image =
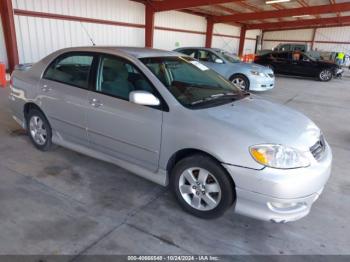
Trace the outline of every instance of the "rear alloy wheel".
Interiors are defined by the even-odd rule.
[[[28,113],[27,120],[27,128],[29,135],[30,139],[34,145],[34,146],[40,150],[45,151],[49,150],[52,144],[51,137],[52,137],[52,133],[51,128],[45,116],[39,110],[33,109]]]
[[[324,69],[319,73],[319,77],[318,77],[320,81],[326,82],[331,80],[333,76],[332,72],[330,72],[332,71],[328,69]]]
[[[231,82],[236,86],[242,90],[244,91],[248,91],[249,89],[249,80],[243,75],[235,75],[231,77]]]
[[[202,155],[195,155],[184,159],[177,163],[172,172],[171,177],[171,185],[177,199],[184,210],[198,217],[205,218],[215,218],[220,216],[233,204],[235,199],[234,186],[230,180],[226,172],[221,165],[217,163],[210,158]]]

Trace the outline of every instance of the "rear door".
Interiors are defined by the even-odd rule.
[[[130,62],[120,57],[107,55],[101,55],[99,58],[95,88],[89,93],[88,99],[90,108],[87,118],[88,135],[93,149],[106,154],[110,156],[145,168],[151,171],[157,171],[160,149],[163,112],[161,108],[139,105],[129,102],[129,95],[131,91],[138,90],[142,90],[150,92],[159,97],[159,95],[150,82],[137,67]]]
[[[89,81],[92,65],[94,58],[94,54],[90,53],[71,52],[62,55],[55,59],[49,66],[44,73],[43,77],[40,82],[40,105],[47,117],[53,129],[55,135],[64,140],[69,142],[86,146],[89,144],[87,138],[86,128],[87,122],[86,116],[89,108],[88,97]]]

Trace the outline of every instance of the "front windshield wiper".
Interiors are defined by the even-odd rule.
[[[222,99],[227,99],[227,98],[234,101],[242,98],[248,95],[251,95],[247,92],[243,92],[239,93],[226,92],[228,93],[222,93],[214,94],[208,97],[203,98],[199,100],[197,100],[191,103],[192,106],[215,100]]]

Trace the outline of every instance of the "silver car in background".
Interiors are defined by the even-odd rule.
[[[275,79],[273,70],[269,68],[253,63],[245,63],[240,61],[240,58],[221,49],[212,48],[188,47],[185,47],[174,50],[192,57],[214,70],[243,90],[248,91],[266,91],[275,87]]]
[[[312,205],[322,191],[331,173],[332,152],[320,130],[313,122],[300,113],[284,106],[253,97],[238,88],[218,74],[193,58],[173,52],[140,48],[94,47],[61,49],[35,64],[18,66],[12,75],[10,101],[14,119],[27,131],[34,146],[43,151],[49,150],[53,143],[117,165],[145,178],[164,186],[169,184],[181,206],[191,214],[204,218],[218,217],[231,207],[238,213],[266,221],[283,222],[297,220],[308,214]]]

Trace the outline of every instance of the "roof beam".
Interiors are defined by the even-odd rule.
[[[313,6],[296,8],[280,10],[266,11],[250,13],[242,13],[233,15],[223,16],[218,16],[214,17],[214,21],[218,23],[236,22],[241,21],[256,20],[274,18],[289,17],[297,15],[311,15],[327,13],[332,13],[350,11],[350,3],[349,2],[345,3],[341,3],[330,5],[331,4],[325,5]]]
[[[151,3],[156,12],[165,11],[176,10],[190,8],[201,6],[211,5],[227,3],[234,2],[240,0],[175,0],[177,1],[171,0],[166,0],[162,1],[152,1]]]
[[[345,16],[341,17],[324,18],[316,19],[306,19],[290,22],[292,21],[281,22],[269,23],[259,24],[255,24],[247,25],[247,29],[261,29],[263,30],[280,29],[284,28],[289,29],[295,29],[299,27],[306,27],[308,26],[312,27],[316,27],[324,25],[339,25],[346,24],[350,23],[350,16]]]

